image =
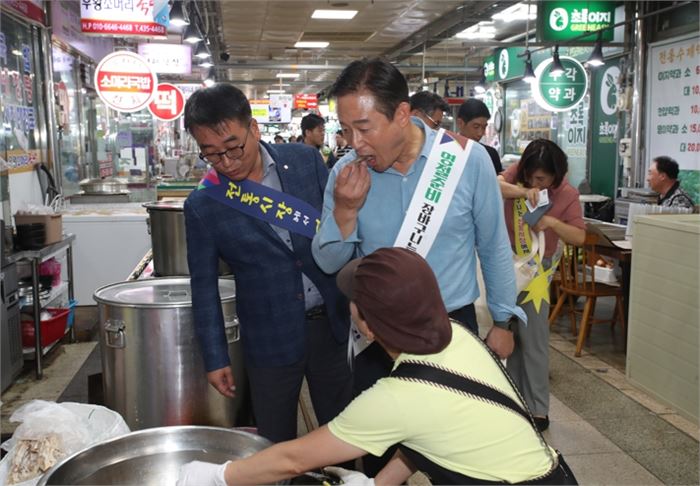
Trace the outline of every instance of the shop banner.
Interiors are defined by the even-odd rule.
[[[167,83],[159,83],[152,101],[147,107],[153,116],[162,121],[172,121],[180,117],[184,113],[185,99],[183,92],[177,86]]]
[[[647,166],[655,156],[664,155],[674,158],[678,163],[681,170],[680,177],[683,188],[687,190],[696,203],[700,200],[700,37],[692,37],[684,40],[654,45],[649,50],[648,101],[647,145],[648,149],[646,159]]]
[[[137,54],[126,51],[119,51],[106,56],[99,64],[95,73],[95,84],[98,95],[110,108],[122,112],[136,112],[147,107],[154,95],[157,84],[157,78],[146,61]]]
[[[316,94],[294,94],[294,109],[313,110],[318,109],[318,98]]]
[[[549,58],[538,65],[535,70],[536,81],[533,85],[532,93],[535,100],[540,106],[548,110],[558,112],[571,110],[583,100],[588,90],[588,75],[582,64],[574,58],[566,56],[560,56],[560,60],[564,69],[563,73],[551,73],[553,59]]]
[[[153,71],[159,74],[191,74],[191,69],[192,49],[190,45],[154,43],[140,43],[138,46],[138,54],[144,58],[151,67]]]
[[[592,71],[591,80],[592,127],[591,140],[591,158],[590,183],[594,193],[614,197],[616,186],[618,123],[618,102],[620,67],[620,58],[608,60],[604,66]]]
[[[602,32],[602,41],[613,41],[613,28],[607,28],[615,24],[615,2],[611,1],[544,1],[538,4],[537,29],[537,37],[539,42],[572,40],[589,31],[594,32],[601,29],[607,29]],[[576,40],[595,42],[597,38],[597,33]]]
[[[167,0],[81,0],[81,28],[83,33],[96,35],[119,36],[157,37],[162,38],[167,37],[167,27],[169,19],[169,9]]]
[[[252,114],[258,123],[268,124],[269,123],[291,123],[292,94],[271,94],[268,100],[249,100],[251,106]]]
[[[80,2],[67,1],[55,1],[51,3],[51,13],[52,37],[79,51],[91,59],[96,63],[114,50],[114,40],[111,38],[97,38],[93,36],[84,35],[81,30]]]
[[[44,10],[44,4],[43,0],[3,0],[2,2],[3,6],[9,7],[28,19],[41,23],[42,25],[46,25],[46,18]]]

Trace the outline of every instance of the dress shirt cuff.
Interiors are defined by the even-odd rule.
[[[497,327],[508,328],[508,323],[511,319],[516,318],[524,325],[527,326],[527,316],[520,306],[508,306],[500,304],[502,305],[494,305],[489,307],[493,317],[494,323]]]
[[[344,240],[332,212],[327,217],[326,221],[322,224],[318,239],[319,247],[322,248],[326,245],[333,243],[350,243],[354,244],[360,242],[357,231],[357,222],[351,234]]]

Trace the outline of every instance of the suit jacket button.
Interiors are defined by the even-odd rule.
[[[303,293],[298,293],[297,295],[297,299],[300,300],[304,300],[304,296]]]
[[[301,260],[297,260],[296,262],[296,266],[300,268],[304,265],[303,264]]]

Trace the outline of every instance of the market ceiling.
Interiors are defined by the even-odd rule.
[[[409,78],[413,88],[417,88],[426,77],[429,84],[447,78],[475,83],[479,78],[483,58],[502,42],[523,41],[526,27],[526,10],[518,10],[504,19],[498,16],[512,11],[517,1],[395,0],[351,0],[342,2],[327,0],[303,1],[218,1],[185,2],[185,9],[200,20],[202,30],[208,40],[218,81],[228,80],[241,88],[250,97],[262,97],[270,89],[283,89],[290,93],[317,93],[328,87],[343,67],[353,60],[368,56],[385,56],[396,63]],[[316,9],[358,11],[351,20],[334,20],[311,18]],[[326,48],[311,48],[295,47],[297,42],[328,42]],[[466,29],[474,30],[476,38],[454,38]],[[278,78],[281,73],[299,74],[298,78]],[[534,15],[537,3],[533,1],[529,11]],[[530,30],[534,29],[534,21],[530,20]]]

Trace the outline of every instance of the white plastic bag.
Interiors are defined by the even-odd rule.
[[[57,436],[62,459],[88,446],[130,432],[129,428],[118,413],[101,406],[69,402],[59,403],[37,400],[33,400],[16,410],[9,419],[13,422],[21,422],[10,439],[1,445],[8,453],[0,462],[0,484],[6,484],[10,473],[15,452],[21,440],[40,440],[52,434]],[[17,484],[23,486],[31,486],[37,484],[41,474],[34,478]]]

